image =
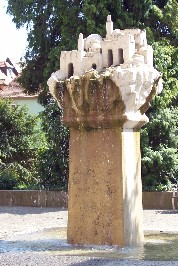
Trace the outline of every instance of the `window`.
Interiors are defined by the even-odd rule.
[[[11,106],[12,110],[15,110],[17,106],[16,104],[12,103]]]
[[[123,49],[121,48],[119,49],[118,50],[118,57],[119,65],[124,63],[123,54]]]
[[[72,63],[69,63],[68,66],[68,77],[69,79],[72,75],[73,77],[74,72],[74,68]]]
[[[113,66],[113,53],[111,49],[109,49],[108,52],[108,66],[109,68],[112,64]]]
[[[92,65],[93,70],[94,69],[98,68],[97,67],[97,66],[94,62]]]

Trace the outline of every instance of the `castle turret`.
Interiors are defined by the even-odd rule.
[[[107,16],[106,29],[106,39],[109,39],[111,37],[113,30],[113,23],[111,19],[111,15],[109,15]]]
[[[83,34],[81,33],[79,34],[78,45],[78,51],[83,51],[84,49],[84,43]]]

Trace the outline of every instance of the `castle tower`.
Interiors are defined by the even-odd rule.
[[[111,36],[113,31],[113,23],[111,19],[111,15],[109,15],[107,16],[106,27],[106,39],[110,39]]]
[[[81,33],[79,34],[78,45],[78,51],[84,51],[84,43],[83,34]]]

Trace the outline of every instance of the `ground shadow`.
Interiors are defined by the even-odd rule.
[[[178,214],[178,210],[173,211],[175,210],[157,210],[156,213],[165,214],[170,214],[168,215],[173,214]]]
[[[72,263],[72,266],[93,266],[97,265],[95,266],[102,265],[100,266],[115,265],[120,265],[120,263],[126,261],[123,259],[115,259],[99,258],[91,258],[86,260],[82,262],[80,262]]]
[[[62,208],[46,207],[30,207],[24,206],[26,207],[18,206],[12,206],[14,207],[6,206],[0,206],[0,214],[3,213],[5,213],[17,215],[36,214],[47,213],[52,212],[67,211],[67,209],[66,208]]]

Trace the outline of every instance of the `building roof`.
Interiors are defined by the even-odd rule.
[[[37,97],[37,94],[33,95],[28,95],[28,94],[24,92],[24,89],[17,80],[17,78],[14,79],[14,80],[9,83],[10,84],[6,86],[2,89],[0,89],[0,98],[32,98]]]
[[[36,98],[38,97],[38,94],[29,95],[18,81],[18,79],[20,75],[21,70],[20,65],[20,63],[13,64],[9,58],[5,58],[7,59],[4,61],[0,61],[0,98],[23,99]]]
[[[7,59],[4,61],[0,61],[0,84],[3,85],[7,85],[19,74],[15,66],[11,61],[9,58],[5,58]]]
[[[28,98],[37,97],[37,95],[28,95],[28,94],[24,92],[24,88],[22,87],[18,81],[19,73],[21,71],[17,70],[18,66],[17,64],[13,64],[9,58],[5,58],[7,59],[4,61],[0,61],[0,98]]]
[[[15,68],[7,62],[5,61],[1,61],[0,64],[0,68],[4,67],[3,68],[5,67],[10,68]]]
[[[2,84],[4,83],[5,79],[7,78],[5,74],[4,73],[0,71],[0,84]],[[3,82],[3,83],[2,83],[2,82]]]

